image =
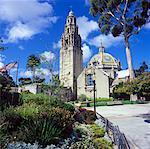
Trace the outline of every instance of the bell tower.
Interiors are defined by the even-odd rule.
[[[77,78],[80,74],[82,72],[83,58],[83,54],[81,48],[81,38],[78,32],[78,27],[76,24],[76,18],[74,15],[73,11],[70,11],[66,21],[64,32],[61,39],[60,59],[60,80],[62,85],[63,83],[64,87],[72,88],[71,89],[75,100],[77,97]]]

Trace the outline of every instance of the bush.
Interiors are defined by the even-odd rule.
[[[92,135],[90,129],[89,130],[90,126],[85,124],[76,123],[75,126],[74,131],[77,133],[78,137],[83,137],[81,138],[89,136],[90,135],[91,136]]]
[[[97,138],[93,140],[95,148],[98,149],[113,149],[113,147],[112,143],[109,142],[103,138]]]
[[[94,112],[94,111],[91,110],[87,110],[83,108],[80,108],[78,112],[76,112],[75,116],[74,116],[76,121],[80,122],[81,123],[91,124],[96,120],[96,116]]]
[[[96,102],[108,101],[112,101],[114,99],[112,98],[96,98]],[[92,98],[90,98],[87,100],[94,101],[94,99]]]
[[[21,97],[23,101],[23,103],[29,103],[33,102],[39,105],[48,103],[50,101],[49,96],[46,95],[41,93],[39,94],[35,94],[29,93],[28,95],[27,93],[23,93],[22,92]]]
[[[43,94],[39,93],[41,94],[22,94],[22,96],[21,96],[24,103],[36,103],[38,105],[45,105],[50,107],[48,108],[54,107],[58,107],[62,108],[66,110],[68,110],[73,113],[75,109],[74,110],[74,106],[68,103],[64,103],[64,102],[56,98],[57,97],[50,96]]]
[[[86,95],[82,94],[79,96],[79,101],[86,101],[87,98]]]
[[[91,128],[93,132],[93,137],[96,138],[104,137],[105,133],[105,130],[103,128],[96,124],[93,124],[92,123]]]
[[[91,149],[94,149],[94,142],[93,144],[92,140],[88,139],[83,139],[85,140],[78,141],[72,144],[69,148],[70,149],[89,149],[87,148]]]
[[[26,103],[21,106],[7,110],[3,116],[5,118],[4,123],[6,124],[2,126],[3,129],[1,134],[7,134],[5,135],[10,137],[9,141],[23,141],[29,143],[33,143],[37,141],[42,145],[46,145],[50,143],[55,143],[62,137],[68,137],[72,131],[73,130],[72,126],[74,122],[73,116],[70,111],[57,107],[49,108],[49,106],[43,105],[38,105],[34,103]]]

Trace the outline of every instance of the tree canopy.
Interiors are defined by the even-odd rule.
[[[138,68],[140,69],[135,70],[135,73],[136,77],[139,76],[145,72],[147,72],[149,68],[145,61],[143,61],[142,65]]]
[[[136,78],[130,82],[128,81],[124,83],[123,82],[116,86],[113,91],[114,95],[118,97],[121,97],[125,95],[136,94],[141,97],[146,97],[150,98],[150,73],[148,72],[146,73],[144,73]]]
[[[140,31],[141,27],[149,21],[149,13],[148,11],[150,7],[150,2],[147,0],[90,0],[91,2],[91,14],[94,16],[98,16],[99,18],[99,26],[101,30],[101,32],[107,35],[108,34],[111,32],[114,37],[121,35],[121,34],[128,38],[132,35],[135,34],[136,34]]]
[[[137,77],[133,80],[131,82],[129,81],[120,83],[115,87],[113,91],[114,95],[114,96],[123,98],[124,97],[129,97],[130,94],[136,94],[141,97],[145,97],[150,98],[150,72],[148,70],[148,64],[147,66],[146,62],[143,62],[139,68],[140,69],[135,70],[135,73]]]
[[[5,73],[1,74],[0,75],[0,84],[2,85],[2,89],[4,87],[15,87],[15,82],[14,82],[12,77],[9,75],[7,71]]]
[[[27,69],[31,70],[33,74],[33,80],[34,82],[36,68],[40,66],[41,63],[39,58],[38,57],[34,55],[30,55],[28,58],[27,63]]]

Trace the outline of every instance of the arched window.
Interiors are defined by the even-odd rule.
[[[93,86],[94,85],[93,82],[93,74],[87,74],[86,77],[86,82],[87,86]]]

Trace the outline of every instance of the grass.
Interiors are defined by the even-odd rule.
[[[130,104],[144,104],[148,102],[143,101],[133,101],[127,100],[123,100],[121,101],[123,105]],[[96,106],[111,106],[116,105],[114,104],[111,105],[110,102],[112,101],[98,101],[97,103],[96,101]],[[80,106],[82,107],[87,107],[87,104],[85,103]],[[90,107],[93,107],[94,106],[94,102],[92,102],[91,104],[90,102]]]

